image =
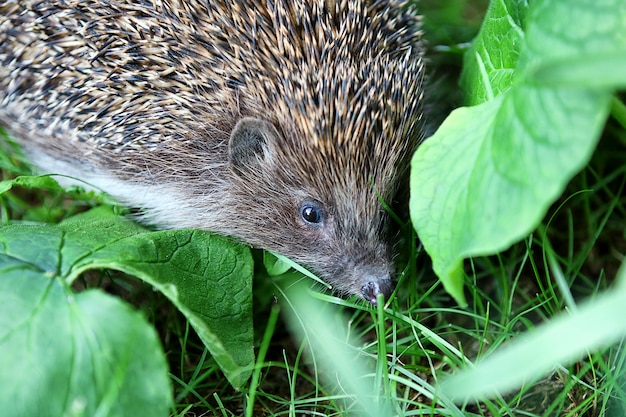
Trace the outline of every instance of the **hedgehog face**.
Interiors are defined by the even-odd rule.
[[[340,204],[305,198],[299,201],[295,199],[290,200],[298,210],[293,213],[296,220],[298,236],[292,236],[287,241],[300,240],[300,245],[285,248],[294,259],[311,268],[340,292],[359,295],[371,303],[376,303],[377,294],[389,295],[392,289],[392,267],[388,247],[383,239],[386,235],[382,229],[387,214],[381,210],[371,216],[356,215],[355,205],[362,204],[362,199],[355,198]],[[375,207],[380,203],[373,201]]]
[[[281,145],[285,139],[270,122],[252,117],[243,117],[231,132],[229,147],[229,165],[234,176],[234,192],[239,205],[247,215],[244,219],[239,215],[231,219],[234,229],[241,233],[238,237],[251,244],[278,252],[311,269],[341,293],[359,295],[374,304],[379,293],[388,296],[392,289],[392,268],[389,250],[384,240],[387,215],[367,179],[351,185],[327,172],[317,156],[306,157],[307,149],[299,149],[303,153],[296,159],[284,152],[287,147]],[[307,170],[293,165],[295,160],[308,162]],[[309,170],[309,176],[295,175]]]

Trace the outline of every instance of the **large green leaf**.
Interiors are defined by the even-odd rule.
[[[164,293],[189,320],[234,387],[241,388],[250,375],[250,367],[254,360],[251,304],[252,259],[248,248],[216,235],[201,231],[184,230],[150,232],[131,221],[114,215],[102,207],[71,218],[56,226],[32,226],[16,225],[0,229],[0,244],[8,260],[27,264],[47,277],[63,279],[68,284],[87,269],[104,268],[119,270],[142,279]]]
[[[93,289],[75,295],[60,281],[46,277],[38,266],[24,262],[2,253],[0,257],[0,303],[3,311],[0,318],[0,404],[2,415],[30,417],[83,416],[168,416],[171,402],[171,387],[164,355],[155,331],[143,317],[115,298]]]
[[[506,248],[532,231],[575,173],[585,165],[594,149],[609,111],[611,92],[605,84],[601,89],[594,83],[575,85],[548,84],[535,78],[537,70],[564,59],[591,59],[600,52],[613,55],[626,49],[626,1],[608,0],[601,2],[544,0],[533,2],[526,17],[514,14],[502,16],[503,11],[521,13],[526,9],[516,0],[498,1],[491,8],[473,49],[468,52],[468,66],[463,86],[472,103],[483,103],[474,107],[458,109],[451,114],[433,136],[418,149],[412,160],[411,187],[411,214],[414,225],[427,251],[433,260],[433,266],[447,290],[463,305],[463,258],[495,253]],[[514,73],[508,77],[497,76],[507,65],[515,65]],[[526,22],[526,31],[522,32],[517,22]]]

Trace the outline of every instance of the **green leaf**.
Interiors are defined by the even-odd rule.
[[[458,403],[479,400],[489,396],[502,395],[514,388],[554,369],[557,364],[565,364],[579,359],[599,346],[606,346],[619,341],[626,336],[626,292],[623,286],[616,291],[609,291],[580,306],[575,312],[565,313],[553,321],[517,338],[509,344],[478,363],[475,368],[468,369],[441,382],[439,389],[441,394],[451,398]],[[520,369],[520,363],[526,364]]]
[[[601,89],[626,89],[626,50],[616,51],[605,53],[588,54],[582,57],[577,56],[564,58],[546,62],[529,73],[530,81],[540,86],[576,87],[581,85]]]
[[[464,62],[461,78],[461,85],[464,86],[465,100],[468,105],[480,104],[493,98],[511,87],[524,38],[523,28],[528,6],[527,0],[493,0],[490,4],[478,37],[474,40],[470,49],[465,53]]]
[[[278,276],[283,274],[290,270],[291,266],[287,263],[280,259],[275,255],[268,251],[264,251],[263,256],[263,262],[265,267],[267,271],[270,276]]]
[[[283,255],[272,252],[266,252],[264,256],[264,265],[270,276],[277,276],[288,272],[291,268],[305,276],[310,278],[329,289],[332,289],[330,285],[322,280],[309,270]]]
[[[136,416],[141,415],[168,416],[171,404],[171,387],[163,352],[155,331],[143,317],[115,298],[93,289],[75,295],[60,281],[47,278],[38,267],[0,253],[0,303],[3,307],[0,323],[0,405],[4,416]]]
[[[252,322],[252,281],[253,265],[249,249],[222,237],[201,231],[186,230],[150,232],[131,221],[114,215],[104,206],[69,219],[56,226],[10,226],[0,230],[0,243],[7,255],[13,259],[29,263],[48,276],[61,278],[69,283],[87,269],[104,268],[119,270],[142,279],[166,295],[187,318],[235,388],[241,388],[250,376],[250,368],[254,360]]]
[[[509,77],[510,86],[490,72],[483,71],[493,59],[497,45],[510,33],[512,24],[501,28],[502,16],[487,16],[478,41],[493,46],[485,49],[492,52],[468,70],[467,74],[487,74],[483,77],[467,76],[465,89],[475,102],[483,101],[489,95],[472,95],[474,90],[492,91],[496,97],[477,106],[456,110],[416,152],[412,161],[411,186],[411,214],[414,226],[433,262],[433,267],[447,289],[461,305],[465,303],[462,291],[462,260],[467,257],[491,254],[504,249],[530,233],[542,219],[550,205],[562,192],[567,183],[587,162],[597,142],[610,109],[611,93],[604,88],[598,90],[594,81],[574,87],[537,85],[529,74],[546,63],[559,59],[596,56],[599,50],[605,53],[626,50],[626,3],[619,0],[606,1],[601,5],[583,0],[557,1],[545,0],[533,2],[526,19],[510,15],[507,21],[526,21],[527,28],[523,42],[503,44],[504,54],[515,55],[506,47],[514,45],[520,52],[514,76]],[[504,10],[520,10],[516,1],[505,3]],[[610,15],[609,28],[595,24]],[[502,9],[492,5],[489,12]],[[572,25],[573,20],[582,24]]]
[[[43,175],[39,176],[21,176],[8,180],[0,181],[0,194],[10,190],[14,186],[18,186],[28,188],[41,189],[64,192],[64,189],[51,177],[47,175]]]

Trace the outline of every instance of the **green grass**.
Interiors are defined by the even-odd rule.
[[[398,286],[389,303],[374,308],[356,299],[346,300],[310,290],[314,282],[290,272],[273,278],[262,269],[261,253],[256,253],[257,272],[254,285],[255,351],[257,360],[249,383],[239,393],[232,388],[184,316],[163,297],[135,279],[116,272],[93,272],[83,277],[75,287],[101,287],[137,307],[154,324],[166,353],[175,394],[171,416],[342,416],[346,415],[537,416],[626,416],[626,352],[624,341],[600,348],[527,381],[521,388],[475,403],[457,404],[439,395],[435,387],[448,376],[511,343],[528,332],[608,290],[616,291],[614,284],[626,252],[626,201],[622,193],[626,180],[626,133],[618,101],[590,164],[573,179],[534,233],[505,251],[493,256],[472,258],[464,263],[467,307],[461,309],[442,288],[414,234],[407,236],[402,252]],[[423,2],[435,76],[438,81],[439,96],[448,97],[441,110],[459,105],[456,83],[461,63],[459,45],[470,40],[480,24],[480,13],[466,1],[449,2],[443,7],[433,0]],[[50,190],[16,188],[0,196],[1,224],[24,222],[56,223],[100,202],[96,196],[76,191],[66,193]],[[13,149],[4,149],[0,157],[3,179],[29,172]],[[522,372],[530,364],[510,362],[502,372]],[[538,358],[551,347],[528,344],[527,349]],[[600,320],[594,325],[600,327],[611,324]],[[580,338],[585,338],[587,329],[581,327]],[[616,316],[612,320],[623,321],[626,317]]]

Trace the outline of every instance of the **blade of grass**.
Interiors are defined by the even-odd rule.
[[[264,367],[264,360],[268,350],[276,325],[280,308],[278,305],[274,305],[271,310],[266,327],[257,358],[257,363],[251,378],[246,404],[246,417],[253,417],[254,413],[254,405],[256,393],[259,384],[261,371]]]

